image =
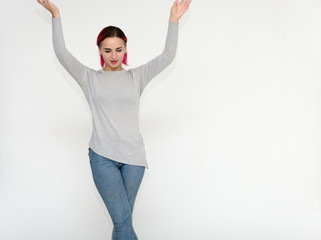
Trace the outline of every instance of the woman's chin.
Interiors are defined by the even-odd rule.
[[[107,69],[110,71],[118,71],[123,69],[121,64],[115,65],[111,64],[107,66]]]

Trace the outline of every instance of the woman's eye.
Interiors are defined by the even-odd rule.
[[[105,51],[106,53],[110,53],[110,51]]]
[[[120,52],[123,50],[120,49],[115,51]]]

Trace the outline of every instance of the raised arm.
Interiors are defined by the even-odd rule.
[[[84,90],[87,84],[87,76],[89,68],[85,66],[76,59],[67,49],[65,45],[61,22],[60,15],[58,7],[48,0],[36,0],[52,14],[52,24],[53,44],[55,53],[59,61],[68,72],[79,84]]]
[[[40,4],[49,11],[52,15],[52,17],[57,18],[61,17],[60,16],[59,10],[57,6],[52,3],[48,0],[37,0],[39,4]]]
[[[176,0],[172,6],[170,13],[170,16],[168,26],[168,30],[164,50],[160,55],[153,59],[149,62],[137,68],[133,69],[133,72],[139,75],[141,94],[143,90],[153,77],[154,77],[169,65],[173,60],[175,56],[177,47],[178,35],[178,24],[179,20],[184,14],[188,10],[191,0]]]
[[[170,14],[170,21],[173,22],[178,23],[179,19],[183,16],[188,9],[190,5],[191,1],[192,0],[181,0],[180,2],[177,0],[176,0],[172,6]]]

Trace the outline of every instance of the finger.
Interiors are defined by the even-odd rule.
[[[188,8],[191,0],[184,0],[184,3],[183,1],[182,5],[186,10]]]
[[[49,1],[47,0],[40,0],[42,1],[42,5],[47,6],[49,5]]]
[[[44,0],[37,0],[41,5],[45,5],[46,3],[46,1]]]

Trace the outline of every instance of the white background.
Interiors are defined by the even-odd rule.
[[[142,96],[140,117],[141,131],[144,138],[149,166],[138,195],[134,215],[134,225],[140,240],[213,240],[285,240],[321,240],[321,40],[321,1],[311,0],[194,0],[189,11],[181,20],[177,55],[173,63],[152,81]],[[91,129],[91,115],[81,89],[62,67],[52,51],[51,15],[36,2],[23,0],[1,1],[0,74],[0,144],[0,240],[101,240],[110,238],[112,223],[93,182],[87,153]],[[95,69],[100,69],[98,50],[95,43],[99,31],[105,26],[116,25],[123,29],[128,38],[128,54],[130,67],[136,67],[150,60],[162,51],[167,31],[167,23],[172,0],[123,0],[119,1],[97,0],[90,1],[56,0],[55,3],[60,9],[67,48],[84,64]]]

